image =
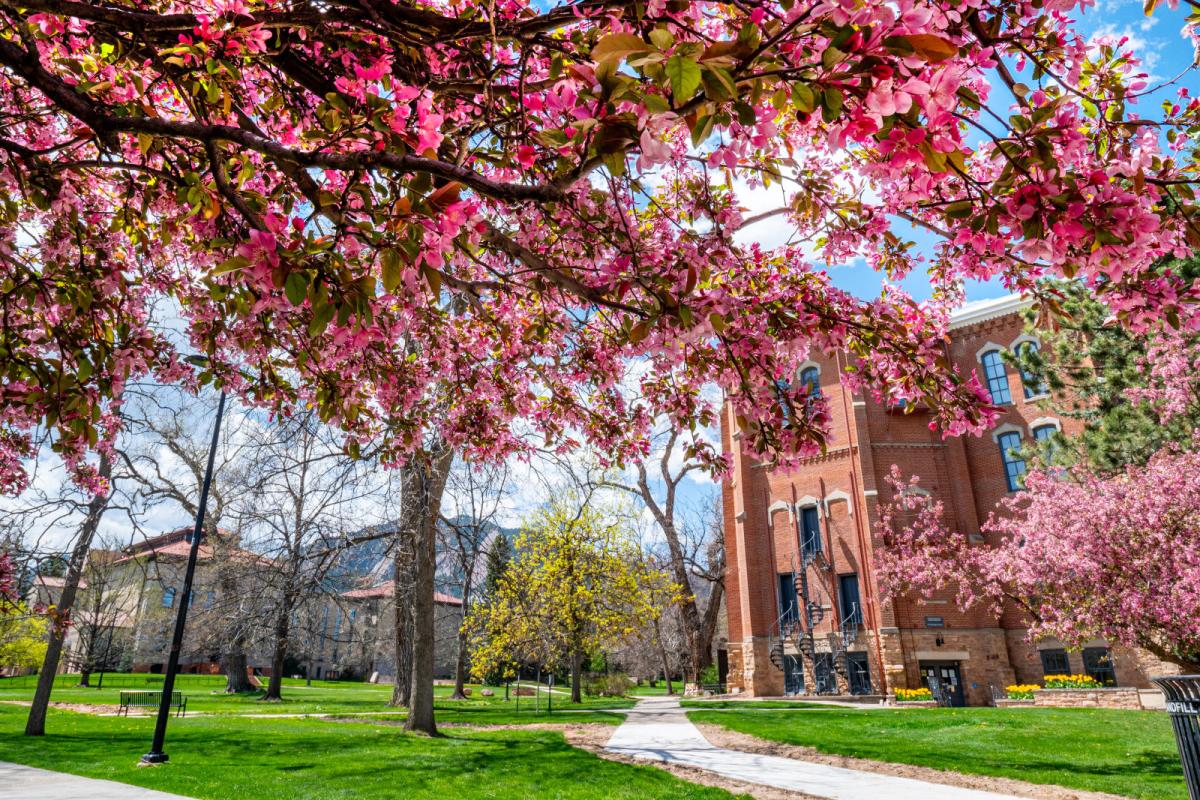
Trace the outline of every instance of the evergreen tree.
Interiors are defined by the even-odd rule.
[[[1166,443],[1190,444],[1194,431],[1200,428],[1200,411],[1178,415],[1164,422],[1154,405],[1130,399],[1128,392],[1146,388],[1150,377],[1146,358],[1152,341],[1111,320],[1111,309],[1096,299],[1092,291],[1079,281],[1055,281],[1046,287],[1056,297],[1063,313],[1052,328],[1042,324],[1037,308],[1026,312],[1026,330],[1040,340],[1040,348],[1023,348],[1007,355],[1027,387],[1048,387],[1050,396],[1045,405],[1061,416],[1083,420],[1086,427],[1082,434],[1065,442],[1060,436],[1043,445],[1039,457],[1048,462],[1067,464],[1083,461],[1100,473],[1108,473],[1130,464],[1142,465]],[[1200,258],[1169,262],[1161,267],[1192,280],[1200,276]]]

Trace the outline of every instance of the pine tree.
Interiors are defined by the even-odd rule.
[[[1064,315],[1049,329],[1037,317],[1037,310],[1027,312],[1026,331],[1040,340],[1040,348],[1022,348],[1007,355],[1028,387],[1049,387],[1048,407],[1061,416],[1083,420],[1086,427],[1082,434],[1063,444],[1058,437],[1039,454],[1045,460],[1066,464],[1083,461],[1100,473],[1109,473],[1130,464],[1142,465],[1166,443],[1190,443],[1195,430],[1200,429],[1200,413],[1179,415],[1163,423],[1157,410],[1148,403],[1132,401],[1127,395],[1130,389],[1145,388],[1149,377],[1146,361],[1150,340],[1111,320],[1111,309],[1096,299],[1091,289],[1077,281],[1056,281],[1044,287],[1057,298]],[[1195,258],[1162,265],[1191,281],[1200,276],[1200,259]]]

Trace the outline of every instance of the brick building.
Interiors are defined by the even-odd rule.
[[[1074,652],[1055,641],[1027,642],[1024,619],[1013,609],[998,617],[984,610],[960,611],[950,595],[883,602],[875,577],[872,554],[879,503],[891,500],[885,477],[894,463],[907,475],[921,475],[921,488],[943,502],[947,520],[985,546],[987,542],[981,527],[1002,497],[1017,487],[1026,465],[1013,451],[1060,430],[1067,436],[1077,433],[1081,422],[1048,412],[1045,394],[1026,387],[1015,369],[1005,364],[1001,353],[1039,344],[1023,330],[1021,298],[1013,296],[966,306],[953,317],[947,355],[965,374],[975,370],[1004,410],[993,429],[983,435],[943,439],[919,406],[908,413],[843,389],[839,381],[843,358],[814,360],[801,366],[796,379],[817,384],[829,403],[833,434],[827,451],[791,471],[769,470],[743,449],[728,409],[722,424],[722,446],[733,458],[733,472],[722,488],[727,555],[728,681],[730,689],[764,697],[791,694],[886,694],[939,681],[958,704],[988,704],[992,687],[1041,681],[1045,674],[1088,672],[1107,684],[1147,687],[1147,675],[1173,671],[1144,653],[1113,648],[1098,640]]]

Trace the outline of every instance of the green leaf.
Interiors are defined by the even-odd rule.
[[[656,28],[649,33],[649,37],[652,43],[660,50],[668,50],[674,43],[674,37],[669,31],[664,28]]]
[[[324,301],[315,307],[314,312],[313,319],[309,326],[308,332],[312,336],[321,334],[332,320],[336,310],[332,304]]]
[[[382,280],[384,289],[389,293],[393,293],[400,283],[402,274],[400,254],[395,250],[390,248],[381,252]]]
[[[597,62],[608,59],[619,60],[626,57],[631,53],[651,50],[652,46],[634,34],[626,33],[612,33],[601,38],[593,48],[591,54],[592,59]]]
[[[309,282],[306,274],[300,271],[296,271],[289,274],[286,279],[284,289],[286,297],[293,306],[298,306],[302,304],[306,298]]]
[[[673,55],[666,62],[666,73],[671,83],[673,95],[677,103],[685,102],[693,96],[699,87],[701,80],[701,69],[695,60],[678,55]]]
[[[792,103],[795,108],[806,113],[812,113],[815,108],[815,97],[813,91],[806,84],[800,83],[794,83],[791,87],[792,99]]]
[[[832,122],[837,119],[841,112],[843,105],[843,94],[837,89],[829,88],[823,94],[822,102],[823,106],[823,117],[826,122]]]
[[[962,200],[947,205],[944,210],[946,217],[953,219],[965,219],[971,215],[973,208],[973,203],[969,200]]]
[[[958,54],[958,48],[952,43],[938,36],[930,34],[913,34],[902,37],[912,48],[915,53],[927,61],[934,63],[946,60]]]
[[[250,261],[246,257],[239,255],[234,255],[220,264],[214,269],[213,274],[218,275],[224,274],[242,269],[249,265]]]
[[[729,71],[721,67],[707,66],[702,73],[702,81],[706,97],[718,101],[724,101],[735,97],[737,93],[735,80]]]

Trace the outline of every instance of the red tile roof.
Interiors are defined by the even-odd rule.
[[[391,597],[394,590],[394,581],[388,581],[369,588],[363,588],[345,592],[342,596],[351,599],[366,599]],[[462,606],[462,600],[447,594],[434,591],[434,601],[443,605]]]

